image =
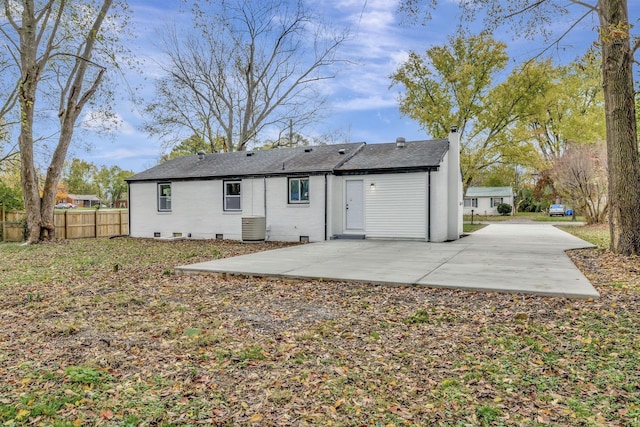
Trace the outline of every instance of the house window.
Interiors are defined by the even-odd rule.
[[[464,207],[472,207],[477,208],[478,206],[478,199],[476,198],[465,198],[464,201]]]
[[[224,185],[224,211],[241,211],[241,181],[225,181],[223,185]]]
[[[309,203],[309,178],[307,177],[305,178],[289,178],[289,203]]]
[[[172,208],[171,203],[171,183],[158,183],[158,211],[163,212],[171,211]]]
[[[497,207],[498,205],[503,203],[503,198],[499,197],[493,197],[492,199],[491,197],[490,207]]]

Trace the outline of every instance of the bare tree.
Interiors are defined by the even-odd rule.
[[[605,143],[591,144],[581,144],[573,142],[569,144],[563,155],[555,160],[552,170],[552,175],[555,187],[562,195],[564,200],[568,200],[575,204],[574,206],[584,213],[586,220],[588,224],[601,223],[605,221],[608,209],[607,194],[607,156]]]
[[[250,1],[196,2],[194,8],[196,26],[193,32],[178,37],[176,29],[166,31],[161,48],[167,56],[167,62],[159,64],[167,75],[156,84],[156,99],[147,106],[148,118],[144,128],[151,134],[160,136],[167,143],[174,144],[184,139],[186,134],[195,136],[205,141],[215,141],[223,135],[222,145],[217,150],[228,151],[243,150],[266,129],[284,130],[292,123],[298,131],[306,124],[317,118],[323,101],[316,84],[334,76],[337,50],[347,38],[347,32],[333,32],[322,26],[304,6],[302,2],[248,0]]]
[[[75,2],[64,0],[4,0],[2,13],[4,22],[0,28],[1,40],[11,54],[16,92],[8,97],[14,96],[19,107],[19,128],[18,145],[20,154],[21,176],[28,227],[28,244],[52,237],[54,232],[53,209],[58,184],[60,180],[65,158],[73,136],[75,125],[83,109],[99,89],[107,68],[95,62],[93,58],[101,43],[113,42],[102,30],[114,0]],[[48,101],[47,109],[57,109],[58,129],[51,159],[47,167],[43,185],[40,184],[34,154],[34,146],[38,140],[36,118],[40,99]]]
[[[628,0],[469,0],[460,3],[467,18],[472,20],[480,10],[486,17],[487,29],[492,30],[506,22],[510,22],[519,35],[529,36],[543,34],[551,41],[541,55],[558,43],[578,24],[595,14],[600,23],[596,28],[601,52],[607,147],[609,219],[612,252],[623,254],[640,254],[640,163],[635,106],[635,95],[633,79],[634,56],[640,47],[640,38],[631,36],[632,25],[628,19]],[[421,10],[428,10],[436,7],[439,0],[402,0],[400,8],[413,17]],[[547,30],[557,28],[559,16],[566,16],[572,12],[572,8],[581,8],[581,14],[557,37]]]

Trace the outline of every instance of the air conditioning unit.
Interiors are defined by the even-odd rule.
[[[245,217],[242,217],[242,241],[250,243],[251,242],[260,242],[265,240],[266,230],[266,220],[264,216],[249,216]]]

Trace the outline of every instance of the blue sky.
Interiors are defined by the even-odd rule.
[[[432,14],[432,20],[424,26],[403,23],[397,13],[397,4],[390,0],[315,0],[314,7],[319,8],[326,21],[338,27],[349,26],[353,38],[341,49],[341,56],[352,61],[353,65],[345,66],[336,78],[322,84],[329,101],[326,118],[302,133],[309,135],[340,133],[350,142],[365,141],[369,143],[391,142],[403,135],[407,140],[426,139],[431,137],[414,121],[399,114],[397,100],[399,87],[390,88],[390,76],[411,50],[422,53],[430,47],[445,43],[449,35],[454,34],[459,20],[457,0],[440,0],[440,5]],[[108,137],[83,133],[83,140],[91,146],[89,152],[79,144],[73,145],[69,157],[79,157],[97,165],[118,166],[138,172],[155,165],[161,153],[160,143],[141,131],[142,115],[141,108],[128,101],[124,83],[118,85],[123,91],[115,108],[120,126]],[[133,73],[127,74],[128,85],[139,88],[136,95],[143,99],[150,99],[153,93],[153,79],[160,76],[156,62],[163,59],[154,44],[157,33],[165,24],[175,22],[179,29],[181,25],[190,26],[189,15],[177,13],[181,2],[174,0],[129,0],[133,15],[132,28],[137,37],[131,45],[134,54],[143,64],[143,76]],[[562,63],[577,59],[594,40],[595,17],[578,26],[558,47],[549,51],[555,62]],[[506,42],[513,63],[521,62],[539,53],[546,45],[542,40],[532,41],[515,38],[510,28],[493,35]],[[640,0],[629,0],[630,18],[634,22],[640,15]],[[574,16],[563,17],[556,23],[557,31],[565,31]],[[575,16],[585,9],[575,6]],[[91,117],[91,111],[87,111],[85,117]]]

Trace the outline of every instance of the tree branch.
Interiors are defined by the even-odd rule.
[[[585,7],[589,9],[593,12],[598,10],[598,8],[597,4],[595,5],[590,4],[580,0],[570,0],[571,2],[572,3]]]
[[[68,56],[85,62],[90,65],[93,65],[101,69],[105,69],[106,71],[106,67],[92,60],[82,56],[78,54],[69,53],[65,52],[59,52],[54,54],[49,58],[52,58],[60,56]]]
[[[640,37],[639,37],[637,38],[636,38],[635,42],[632,47],[632,56],[634,56],[636,52],[640,49]],[[638,63],[637,59],[635,62]]]
[[[589,10],[578,19],[564,32],[553,42],[551,43],[539,53],[525,62],[524,68],[525,67],[532,62],[540,57],[555,45],[558,45],[560,41],[564,39],[580,22],[591,14],[594,10]]]
[[[61,0],[58,9],[58,13],[55,20],[53,29],[52,30],[42,59],[38,61],[42,66],[46,62],[49,54],[53,49],[55,37],[62,19],[64,9],[66,4],[66,0]],[[40,29],[40,31],[36,38],[35,45],[39,46],[42,38],[47,28],[47,23],[51,13],[54,2],[54,0],[50,0],[43,8],[40,15],[35,16],[35,22],[38,22],[43,19]]]
[[[504,20],[509,19],[519,15],[524,14],[529,11],[538,7],[550,0],[540,0],[522,9],[507,15],[503,17]]]

